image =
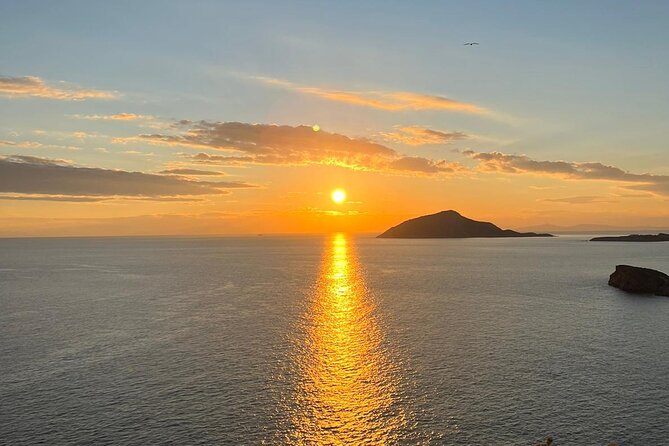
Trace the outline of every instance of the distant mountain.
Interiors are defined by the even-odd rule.
[[[625,236],[598,237],[593,238],[589,241],[610,241],[633,242],[656,242],[669,241],[669,234],[664,233],[660,233],[656,235],[644,234],[633,234]]]
[[[408,220],[385,231],[377,238],[461,238],[484,237],[552,237],[552,234],[539,234],[532,232],[522,233],[511,230],[504,230],[491,223],[476,221],[465,217],[453,210],[447,210],[435,214],[423,216]]]

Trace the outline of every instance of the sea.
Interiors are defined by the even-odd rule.
[[[14,445],[532,445],[551,435],[555,445],[660,445],[669,442],[669,298],[631,295],[606,285],[617,263],[669,271],[669,243],[587,242],[592,235],[573,235],[545,238],[399,240],[357,235],[334,234],[319,236],[56,238],[0,239],[0,445]]]

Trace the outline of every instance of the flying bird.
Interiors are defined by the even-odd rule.
[[[470,46],[475,45],[479,45],[479,42],[468,42],[463,44],[466,46],[468,45]]]

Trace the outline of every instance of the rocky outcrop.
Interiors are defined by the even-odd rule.
[[[617,265],[615,272],[611,274],[608,283],[609,285],[631,293],[644,294],[652,294],[664,296],[669,296],[669,276],[659,271],[651,269],[625,265]]]
[[[590,241],[611,241],[634,242],[654,242],[669,241],[669,234],[665,233],[660,233],[656,235],[644,234],[633,234],[625,236],[610,236],[596,237],[591,239]]]
[[[385,231],[379,238],[456,238],[489,237],[552,237],[552,234],[539,234],[532,232],[522,233],[508,229],[504,230],[489,222],[476,221],[465,217],[452,209],[434,214],[423,216],[408,220]]]

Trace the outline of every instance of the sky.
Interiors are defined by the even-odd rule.
[[[669,151],[667,146],[669,47],[669,3],[661,1],[515,1],[511,2],[281,1],[67,1],[24,1],[0,1],[0,236],[39,236],[379,232],[408,218],[452,208],[469,217],[516,229],[588,225],[601,228],[669,228]],[[330,193],[340,187],[348,193],[344,203],[334,203]]]

